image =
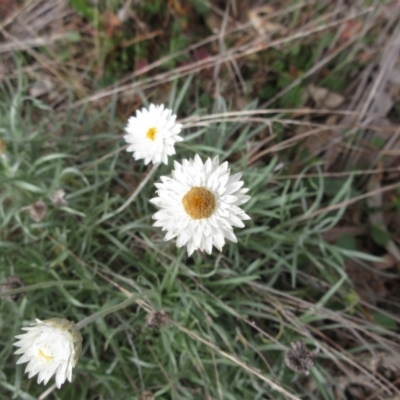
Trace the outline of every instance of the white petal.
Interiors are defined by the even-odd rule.
[[[224,232],[224,237],[229,240],[235,243],[237,243],[237,239],[233,232],[234,231],[224,231],[223,234]]]
[[[161,209],[152,216],[155,221],[153,225],[166,232],[165,240],[176,238],[177,247],[187,246],[187,251],[189,256],[196,250],[205,251],[210,254],[213,246],[222,251],[226,239],[237,243],[236,237],[233,231],[233,227],[244,227],[243,221],[250,218],[238,205],[245,203],[250,197],[243,194],[248,190],[243,187],[243,181],[240,181],[241,172],[231,176],[227,161],[220,165],[218,156],[213,159],[207,159],[204,163],[197,153],[193,159],[183,159],[181,163],[174,161],[174,169],[171,174],[173,178],[161,177],[161,183],[156,184],[158,197],[154,197],[150,201]],[[201,219],[194,219],[186,212],[182,202],[183,197],[193,187],[202,187],[208,190],[215,196],[216,206],[211,215]]]
[[[210,236],[205,238],[206,242],[205,247],[205,251],[209,254],[213,253],[212,252],[213,238]]]
[[[195,249],[196,251],[196,249],[195,245],[194,245],[192,240],[188,242],[187,248],[188,256],[191,256],[194,251]]]
[[[225,193],[227,195],[234,193],[242,187],[244,182],[242,181],[236,181],[238,182],[228,183],[227,185]]]
[[[162,162],[167,164],[168,156],[175,153],[174,146],[175,142],[183,140],[178,135],[182,129],[182,125],[175,123],[176,115],[172,115],[172,110],[164,109],[164,105],[158,106],[150,103],[149,109],[144,108],[136,111],[136,116],[132,116],[128,119],[128,123],[125,129],[126,135],[124,135],[124,139],[129,145],[127,149],[128,152],[133,152],[133,156],[136,160],[143,159],[146,166],[149,162],[156,163]],[[148,133],[150,129],[155,129],[155,135],[149,138]]]
[[[29,331],[16,337],[21,340],[13,344],[21,348],[16,351],[17,354],[24,353],[17,362],[17,364],[28,362],[25,370],[29,378],[38,375],[37,382],[47,384],[51,377],[56,375],[56,384],[58,388],[65,382],[67,375],[72,376],[72,370],[74,361],[80,353],[82,338],[74,323],[65,319],[55,318],[43,321],[38,320],[32,327],[22,329]]]
[[[241,219],[232,214],[231,214],[229,218],[229,220],[230,224],[236,227],[243,228],[245,226]]]
[[[219,230],[215,230],[213,236],[214,246],[220,251],[222,251],[222,249],[225,243],[224,236],[220,230],[218,229]]]

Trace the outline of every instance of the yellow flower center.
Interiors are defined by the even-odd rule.
[[[152,127],[150,128],[149,128],[146,134],[146,137],[150,140],[154,141],[157,133],[158,131],[156,127]]]
[[[47,350],[49,349],[43,348],[39,348],[38,351],[37,357],[40,361],[44,361],[46,363],[50,362],[53,360],[54,356],[51,355],[50,351]]]
[[[193,187],[186,193],[182,199],[183,206],[187,214],[194,220],[208,218],[211,216],[214,211],[216,204],[215,196],[212,192],[207,189],[203,187]]]

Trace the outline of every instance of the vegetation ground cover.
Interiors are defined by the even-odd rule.
[[[53,399],[395,399],[400,395],[398,278],[400,254],[398,250],[399,168],[399,5],[394,1],[331,2],[163,1],[10,1],[0,1],[0,280],[2,284],[0,308],[0,399]],[[252,199],[242,207],[253,218],[237,231],[238,244],[226,244],[222,253],[188,255],[172,242],[164,242],[161,230],[152,226],[154,183],[171,171],[173,160],[155,170],[132,159],[122,139],[128,116],[152,102],[173,108],[183,126],[184,141],[176,145],[177,160],[198,155],[228,160],[233,173],[241,172]],[[132,295],[132,304],[83,328],[83,350],[72,381],[57,390],[51,381],[45,388],[23,374],[24,366],[16,366],[14,336],[36,318],[64,317],[77,322],[94,313],[115,305]],[[301,340],[318,355],[309,375],[289,369],[284,360],[293,342]],[[47,209],[44,218],[32,218],[32,205],[41,200]],[[26,286],[10,292],[9,276],[17,276]],[[62,188],[65,192],[65,203],[53,197]],[[133,202],[125,203],[140,188]]]

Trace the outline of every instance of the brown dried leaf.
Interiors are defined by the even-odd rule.
[[[37,201],[29,206],[28,209],[29,214],[32,220],[38,223],[42,221],[46,215],[48,209],[46,204],[42,201]]]
[[[345,226],[341,227],[335,227],[323,233],[322,235],[325,241],[329,243],[333,243],[340,239],[341,237],[349,235],[354,236],[362,236],[367,235],[368,231],[365,227],[361,226]]]
[[[238,95],[239,96],[235,96],[233,100],[233,110],[243,110],[248,105],[248,101],[246,98],[246,97]]]
[[[24,282],[21,278],[14,276],[11,276],[7,277],[6,282],[0,285],[0,293],[3,293],[11,290],[20,288],[25,286]],[[25,295],[25,293],[21,292],[23,293],[19,293],[11,295],[5,296],[3,299],[10,302],[14,302],[17,301]]]
[[[339,41],[342,42],[346,41],[352,38],[360,32],[361,32],[362,28],[363,27],[361,21],[351,20],[346,23],[346,24],[342,33],[340,36]]]
[[[187,14],[188,10],[188,2],[184,1],[184,5],[182,4],[181,0],[169,0],[169,6],[173,8],[173,9],[178,15],[183,16]]]
[[[52,203],[55,207],[61,207],[67,205],[67,202],[65,198],[65,192],[62,188],[58,190],[51,196],[50,195],[50,199]]]
[[[308,91],[313,99],[317,108],[321,108],[334,109],[340,106],[344,102],[345,98],[339,94],[328,90],[328,89],[310,84],[308,87]]]
[[[140,395],[139,400],[155,400],[154,394],[149,391],[146,391],[144,392]]]
[[[341,134],[335,129],[329,129],[328,127],[336,124],[337,120],[337,116],[331,115],[333,116],[328,117],[325,123],[327,126],[326,131],[321,131],[311,136],[307,137],[304,141],[304,146],[308,149],[310,153],[314,155],[318,155],[324,152],[323,159],[325,163],[325,170],[328,170],[330,166],[334,164],[341,152]]]
[[[394,258],[391,254],[385,254],[382,258],[383,258],[383,260],[379,262],[375,262],[373,263],[375,268],[382,271],[390,269],[395,267],[400,263],[396,260],[395,256]]]
[[[206,19],[206,24],[211,31],[212,32],[215,34],[219,32],[221,26],[222,20],[222,18],[218,15],[214,13],[210,13]]]
[[[362,300],[374,305],[381,299],[387,295],[388,291],[385,286],[385,279],[381,276],[376,273],[372,273],[372,267],[371,270],[365,268],[352,260],[348,260],[346,263],[346,271],[353,284],[355,290]]]
[[[391,109],[392,109],[395,102],[391,95],[389,91],[383,90],[377,92],[374,97],[375,102],[374,103],[375,107],[374,108],[374,112],[380,116],[382,117],[386,117]]]
[[[274,9],[270,6],[267,5],[255,8],[248,11],[248,18],[250,22],[259,35],[263,36],[266,35],[270,35],[285,29],[281,24],[269,21],[272,13],[273,15]]]
[[[47,77],[43,77],[43,79],[37,81],[30,87],[29,92],[31,97],[37,98],[52,91],[53,87],[53,84],[51,80]]]
[[[114,32],[120,27],[122,23],[119,17],[111,11],[110,10],[106,10],[103,14],[103,22],[105,30],[107,37],[111,38],[114,36]]]

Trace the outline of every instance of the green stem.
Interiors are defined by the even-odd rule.
[[[141,182],[133,193],[124,204],[115,211],[106,215],[97,222],[97,224],[99,224],[118,214],[124,210],[134,201],[137,196],[141,191],[146,184],[154,174],[160,165],[162,163],[156,163],[148,173],[146,177]]]
[[[130,305],[135,302],[138,298],[139,297],[143,295],[144,294],[133,295],[131,296],[127,299],[119,303],[104,310],[102,310],[86,318],[85,318],[76,324],[76,328],[79,330],[100,318],[102,318],[107,315],[111,313],[113,313]]]

